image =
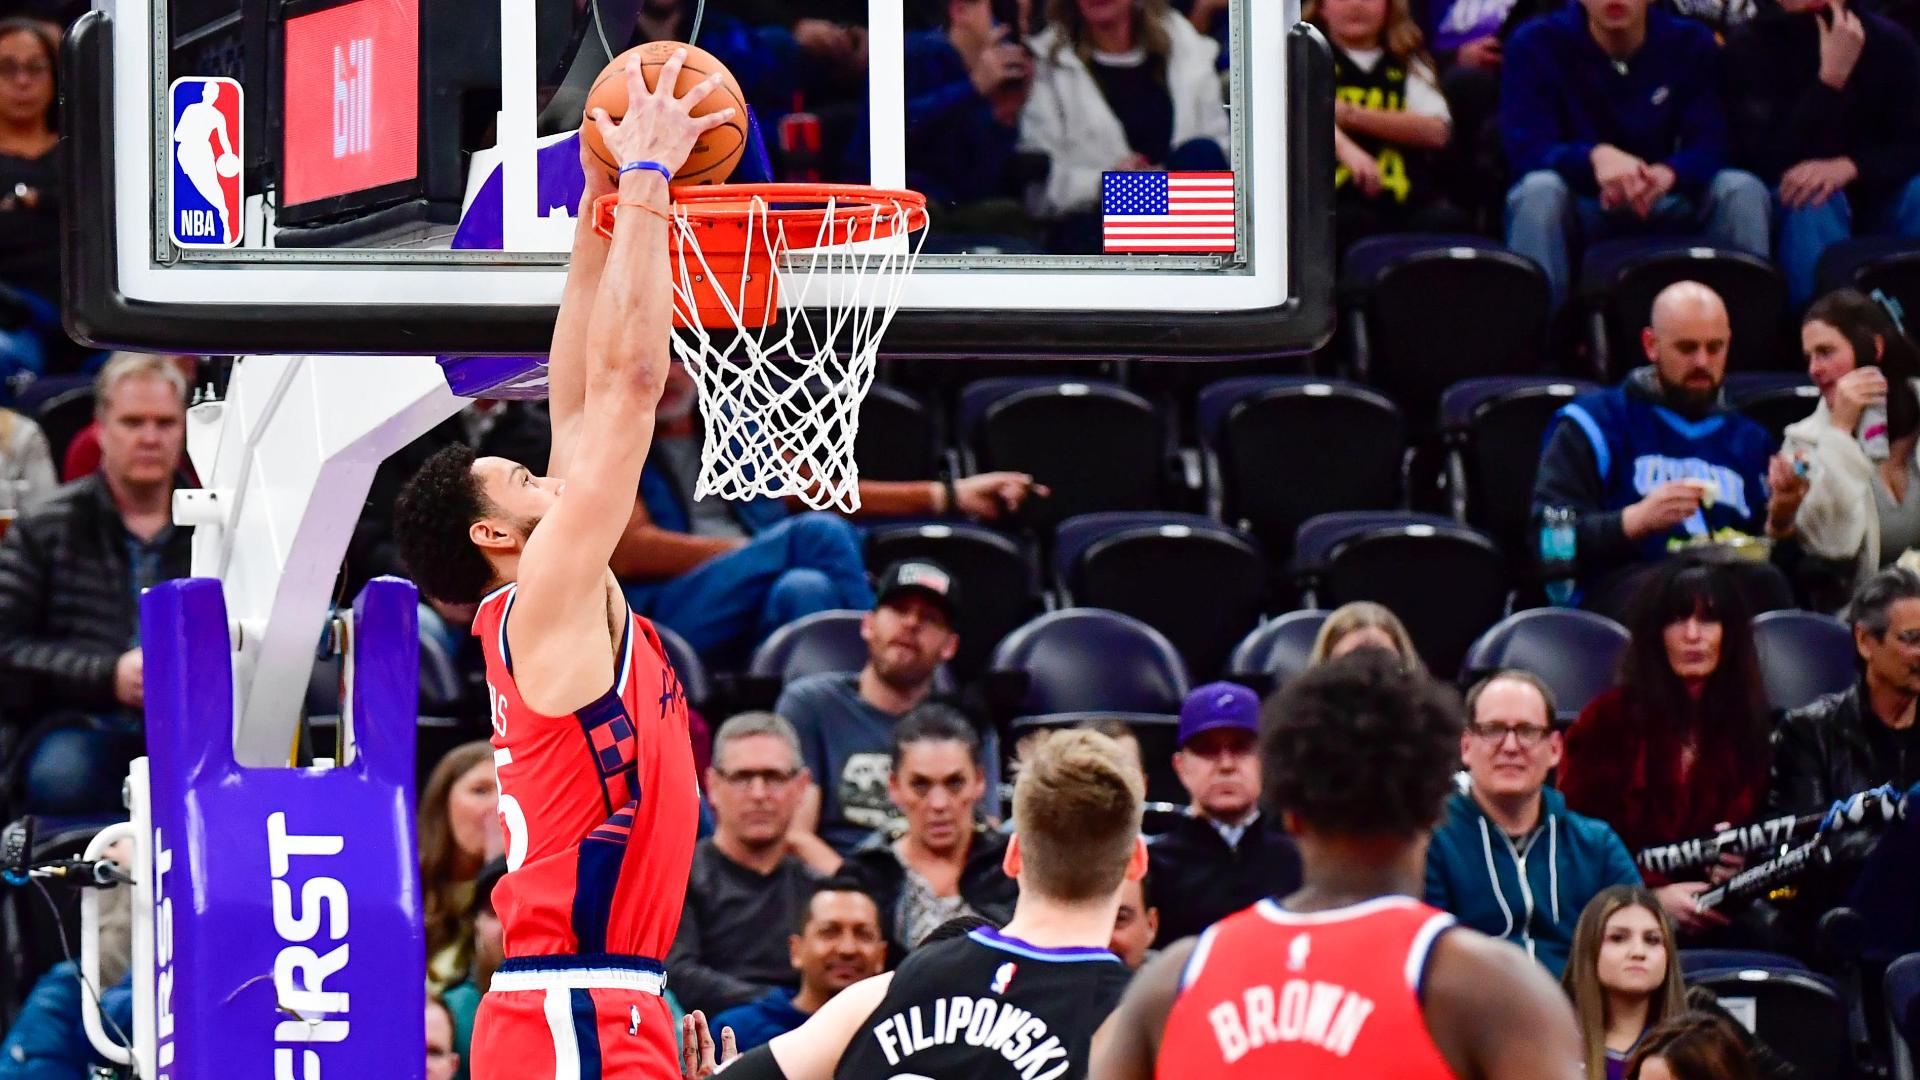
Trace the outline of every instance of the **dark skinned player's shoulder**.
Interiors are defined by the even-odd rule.
[[[1434,944],[1421,985],[1422,1008],[1430,1035],[1456,1075],[1465,1080],[1579,1080],[1583,1075],[1582,1046],[1571,1005],[1557,981],[1522,949],[1458,925],[1445,931]]]
[[[1180,989],[1180,984],[1198,939],[1189,937],[1176,942],[1153,957],[1134,975],[1120,1002],[1102,1026],[1094,1044],[1088,1076],[1092,1080],[1146,1080],[1154,1075],[1166,1023]]]

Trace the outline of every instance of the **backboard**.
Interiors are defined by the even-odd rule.
[[[1273,354],[1314,348],[1331,331],[1331,68],[1323,43],[1298,22],[1297,0],[1231,0],[1205,29],[1158,0],[472,0],[98,0],[65,43],[66,307],[71,331],[94,344],[227,353],[540,354],[550,338],[581,181],[574,140],[587,87],[610,55],[645,39],[689,39],[723,59],[742,84],[756,130],[734,180],[862,182],[927,191],[933,225],[882,351],[885,355],[1084,354],[1170,357]],[[1103,243],[1103,196],[1178,202],[1180,177],[1198,174],[1232,201],[1201,251],[1154,238],[1155,228]],[[1101,100],[1141,101],[1140,88],[1163,87],[1167,103],[1125,108],[1132,131]],[[1112,20],[1116,8],[1138,52],[1101,53]],[[1001,40],[1022,42],[1015,59],[990,69],[979,58]],[[1175,179],[1115,179],[1106,172],[1169,172]],[[1136,141],[1162,160],[1127,160]],[[1164,213],[1126,201],[1107,212]]]

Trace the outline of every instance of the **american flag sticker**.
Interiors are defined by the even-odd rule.
[[[1231,172],[1104,172],[1102,186],[1104,251],[1111,253],[1163,252],[1233,252],[1236,247],[1237,201],[1234,176]]]

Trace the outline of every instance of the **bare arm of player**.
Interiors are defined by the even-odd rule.
[[[1090,1053],[1089,1080],[1152,1080],[1156,1071],[1158,1054],[1168,1015],[1178,994],[1180,978],[1197,940],[1189,938],[1176,942],[1142,967],[1132,980],[1122,1000],[1093,1036]]]
[[[603,164],[592,156],[582,139],[580,158],[585,181],[583,196],[576,213],[576,228],[568,265],[568,273],[550,347],[548,369],[548,403],[552,444],[547,473],[564,477],[578,441],[584,409],[587,365],[586,340],[591,312],[602,281],[610,242],[593,227],[593,207],[598,198],[616,189]]]
[[[1462,1080],[1580,1080],[1583,1076],[1582,1045],[1572,1008],[1560,987],[1540,965],[1517,948],[1468,930],[1456,929],[1443,934],[1434,946],[1421,996],[1428,1029],[1444,1058]]]
[[[671,298],[666,251],[667,178],[649,167],[624,172],[617,188],[622,205],[588,324],[585,398],[578,442],[564,474],[565,487],[527,542],[516,571],[519,588],[508,636],[514,655],[528,658],[516,681],[529,707],[548,715],[564,715],[593,701],[612,683],[614,644],[610,615],[608,562],[626,525],[648,448],[669,361]],[[704,80],[679,98],[673,92],[686,53],[680,49],[660,70],[655,91],[647,88],[637,56],[626,67],[630,106],[617,126],[601,111],[592,118],[608,148],[622,164],[653,162],[670,172],[683,164],[698,136],[730,119],[731,109],[696,118],[688,114],[718,83]]]
[[[859,1031],[884,999],[893,977],[891,972],[870,977],[835,995],[799,1028],[776,1037],[768,1045],[786,1080],[831,1080],[841,1057]]]

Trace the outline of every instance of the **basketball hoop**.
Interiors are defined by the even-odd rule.
[[[878,346],[900,303],[902,284],[915,265],[928,221],[923,194],[840,184],[693,185],[673,189],[667,214],[674,297],[674,352],[695,381],[706,434],[695,498],[716,494],[729,499],[795,496],[814,509],[857,510],[859,502],[853,452],[861,404],[873,381]],[[619,208],[617,194],[596,200],[594,227],[609,237]]]

